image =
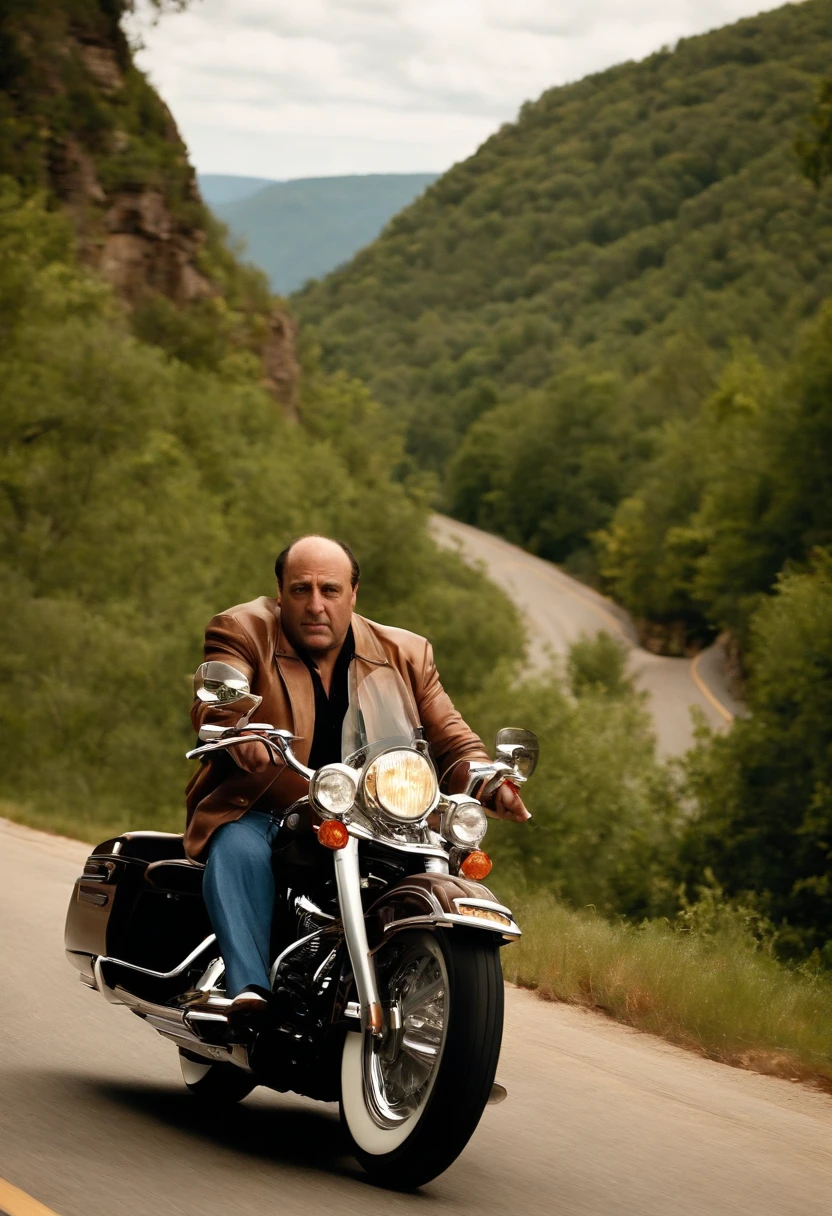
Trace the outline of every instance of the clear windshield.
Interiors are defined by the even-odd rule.
[[[362,767],[374,753],[392,746],[413,746],[419,735],[420,724],[412,696],[398,672],[390,666],[375,668],[367,672],[355,662],[350,665],[349,680],[349,705],[342,727],[342,759],[353,767]]]

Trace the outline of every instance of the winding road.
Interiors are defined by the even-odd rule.
[[[802,1086],[718,1065],[580,1010],[545,1003],[528,993],[508,989],[506,1031],[498,1078],[509,1089],[508,1101],[486,1110],[481,1126],[462,1157],[442,1176],[416,1194],[394,1194],[372,1187],[346,1152],[335,1107],[259,1090],[218,1123],[181,1085],[175,1050],[124,1009],[113,1008],[82,985],[62,955],[66,903],[89,848],[0,820],[0,1027],[0,1216],[247,1216],[253,1212],[290,1216],[402,1216],[432,1213],[443,1216],[694,1216],[828,1216],[832,1208],[832,1099]],[[650,694],[662,750],[679,752],[689,740],[688,705],[698,704],[717,727],[734,708],[722,683],[718,654],[696,667],[683,660],[658,660],[637,648],[630,623],[617,608],[552,567],[499,540],[441,519],[434,524],[449,544],[457,540],[524,606],[537,658],[547,645],[560,652],[579,634],[605,628],[628,640],[635,677]]]
[[[545,665],[551,655],[563,656],[578,638],[606,632],[620,639],[629,649],[629,667],[637,686],[648,694],[660,756],[682,754],[693,743],[692,707],[700,709],[710,727],[724,730],[743,708],[729,690],[722,647],[714,645],[691,660],[654,655],[639,646],[633,621],[622,608],[550,564],[501,539],[442,515],[432,517],[432,531],[441,544],[457,548],[466,561],[482,564],[491,579],[504,589],[523,614],[528,634],[531,666]]]

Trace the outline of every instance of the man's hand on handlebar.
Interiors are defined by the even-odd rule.
[[[238,766],[245,771],[252,773],[264,772],[270,765],[278,763],[279,758],[275,749],[255,737],[250,741],[233,745],[227,750]]]
[[[499,787],[493,800],[493,804],[486,809],[492,817],[519,823],[523,823],[531,818],[531,814],[525,806],[516,788],[510,781],[506,780]]]

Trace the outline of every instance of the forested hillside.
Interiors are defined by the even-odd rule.
[[[271,183],[238,199],[212,205],[219,218],[227,224],[233,236],[244,243],[245,254],[267,274],[272,290],[282,295],[295,291],[310,279],[332,271],[377,237],[389,220],[434,181],[437,175],[432,174],[374,174],[302,179]]]
[[[600,576],[598,534],[609,528],[619,504],[641,488],[668,425],[684,427],[719,387],[726,366],[758,359],[763,380],[779,379],[805,325],[832,292],[832,194],[815,189],[802,173],[793,142],[807,122],[821,78],[832,61],[832,2],[808,0],[702,36],[541,96],[467,161],[453,168],[348,266],[295,297],[298,314],[316,327],[324,365],[360,375],[405,430],[409,465],[438,474],[443,502],[462,518],[501,532],[597,581]],[[611,568],[612,587],[637,612],[701,637],[729,622],[708,597],[695,600],[675,583],[669,596],[634,594],[602,545],[601,564]],[[783,556],[782,544],[754,591],[769,588]]]

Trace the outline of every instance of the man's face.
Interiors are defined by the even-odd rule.
[[[286,560],[283,573],[283,586],[278,595],[283,629],[292,644],[303,648],[313,654],[322,655],[331,650],[340,651],[349,628],[358,590],[351,587],[351,566],[348,557],[337,544],[322,538],[307,538],[293,546]]]

